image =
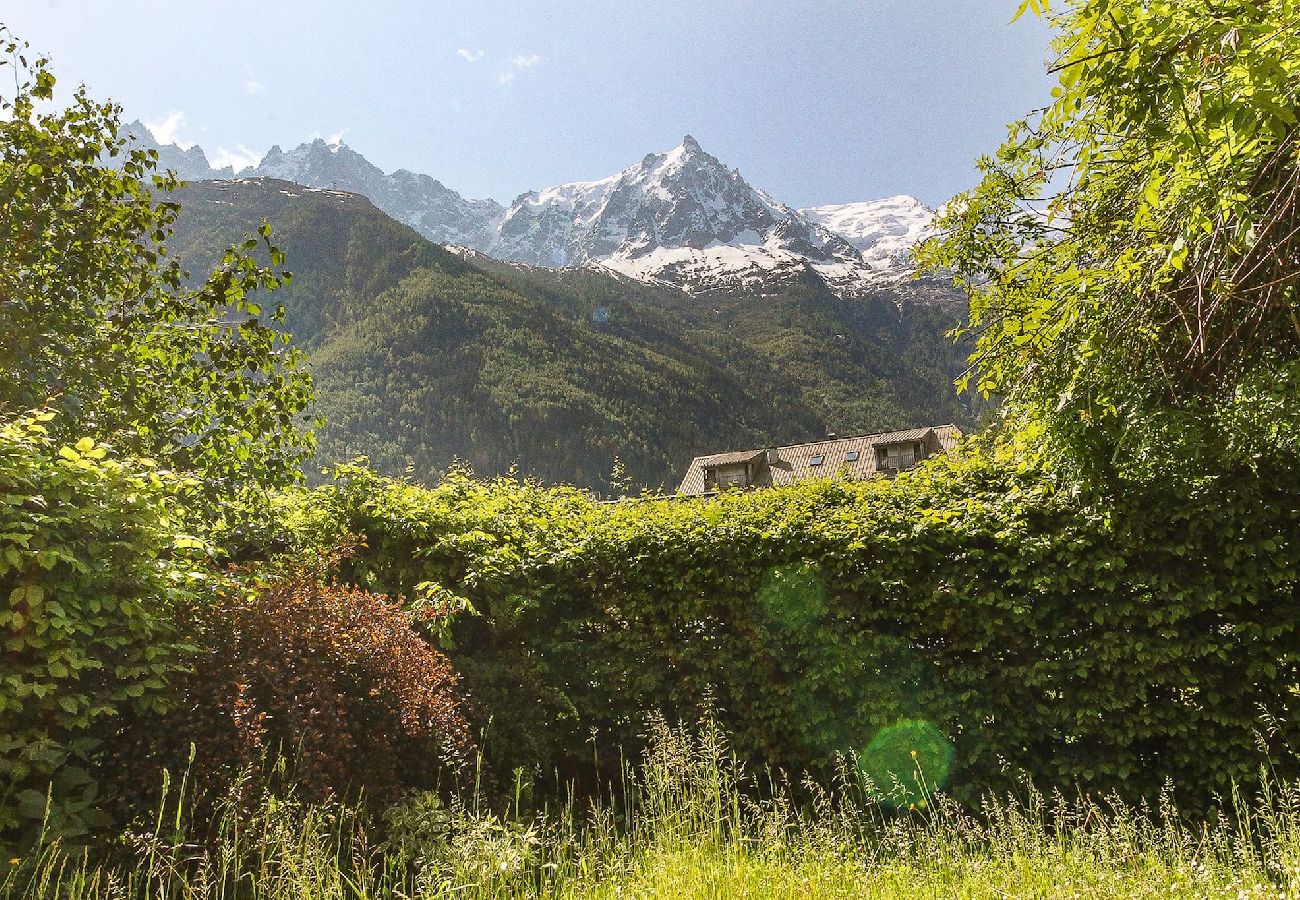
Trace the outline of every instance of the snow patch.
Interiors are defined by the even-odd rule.
[[[864,259],[874,270],[885,271],[910,267],[909,253],[912,248],[932,234],[932,226],[936,213],[911,196],[899,195],[893,197],[854,203],[828,205],[799,210],[804,216],[847,240],[862,253]]]

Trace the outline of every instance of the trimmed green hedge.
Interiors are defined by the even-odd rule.
[[[950,771],[935,774],[964,796],[1030,775],[1038,786],[1153,794],[1171,777],[1189,801],[1252,779],[1265,760],[1258,739],[1299,747],[1296,714],[1300,696],[1297,565],[1300,560],[1300,487],[1289,463],[1186,480],[1182,487],[1130,485],[1111,497],[1087,496],[1013,460],[973,449],[890,482],[812,483],[703,501],[645,500],[602,505],[577,492],[503,480],[485,484],[455,473],[431,490],[345,469],[333,485],[299,497],[287,515],[293,529],[317,542],[354,531],[368,544],[350,577],[371,588],[465,606],[444,642],[487,726],[486,751],[500,773],[521,766],[544,777],[586,779],[634,746],[649,709],[687,720],[713,708],[752,764],[828,771],[840,752],[865,754],[864,771],[883,770],[871,746],[900,748],[889,728],[936,730],[951,742]],[[891,769],[906,783],[908,759]]]

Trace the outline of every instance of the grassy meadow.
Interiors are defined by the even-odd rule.
[[[1285,898],[1300,892],[1300,784],[1273,784],[1257,797],[1230,797],[1221,812],[1192,826],[1167,800],[1154,809],[1042,795],[1028,788],[1018,796],[991,798],[978,811],[964,811],[938,794],[920,808],[896,809],[883,791],[846,773],[840,785],[828,789],[745,773],[712,728],[686,732],[659,725],[643,765],[625,767],[609,798],[527,813],[517,804],[498,810],[481,809],[474,798],[446,803],[431,794],[413,796],[372,821],[358,807],[302,803],[265,793],[252,805],[230,804],[206,839],[187,831],[184,784],[168,786],[156,820],[124,834],[110,861],[51,840],[29,856],[9,859],[2,896],[25,900],[64,898],[523,898],[1017,898],[1188,897]]]

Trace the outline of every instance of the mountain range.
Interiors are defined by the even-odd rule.
[[[201,148],[158,145],[146,127],[136,121],[126,127],[136,142],[159,151],[161,165],[192,181],[235,178],[274,178],[310,187],[348,191],[368,198],[376,207],[434,242],[470,249],[500,260],[550,268],[583,267],[603,268],[640,281],[697,290],[760,284],[776,275],[808,269],[840,296],[856,295],[912,274],[907,251],[927,234],[934,212],[910,196],[797,210],[778,202],[706,151],[689,134],[671,151],[647,154],[640,162],[604,179],[572,182],[523,194],[506,207],[492,199],[468,199],[432,177],[400,169],[388,175],[344,143],[316,139],[286,151],[274,145],[257,166],[238,171],[211,168]]]
[[[952,380],[963,371],[969,348],[947,336],[965,317],[965,298],[941,278],[911,279],[907,250],[927,232],[932,213],[910,197],[798,210],[779,203],[687,138],[669,152],[653,153],[613,176],[525,193],[509,205],[466,198],[431,177],[402,170],[387,175],[345,144],[311,140],[287,152],[276,146],[251,170],[213,169],[199,147],[159,146],[138,122],[126,129],[189,183],[174,194],[182,209],[168,247],[192,273],[211,269],[224,248],[268,221],[295,277],[278,293],[294,343],[307,351],[323,420],[317,462],[325,465],[363,455],[380,471],[431,480],[460,461],[486,476],[510,471],[604,491],[616,458],[634,483],[654,488],[675,483],[685,463],[703,453],[950,421],[970,427],[980,413],[977,400],[956,396]]]
[[[295,275],[274,297],[286,307],[286,328],[307,353],[318,394],[315,412],[326,421],[318,436],[322,465],[363,455],[382,471],[431,481],[459,459],[484,476],[516,470],[550,481],[606,490],[616,456],[634,483],[655,488],[676,483],[682,467],[699,453],[921,422],[971,421],[974,412],[951,388],[967,351],[944,336],[961,314],[951,303],[889,288],[850,301],[837,297],[815,276],[768,283],[761,295],[747,290],[715,290],[703,295],[634,280],[599,268],[540,268],[449,251],[394,220],[359,195],[264,178],[190,183],[173,195],[183,209],[168,247],[191,272],[215,266],[224,248],[267,220]]]

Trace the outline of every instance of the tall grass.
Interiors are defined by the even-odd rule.
[[[1276,783],[1256,798],[1231,798],[1220,816],[1194,825],[1183,821],[1167,800],[1153,809],[1045,797],[1028,790],[1022,797],[991,799],[974,815],[936,797],[925,809],[896,811],[847,773],[831,790],[802,784],[798,804],[777,778],[748,775],[728,756],[724,740],[709,726],[690,733],[658,724],[647,759],[635,769],[624,765],[611,794],[620,798],[524,813],[518,794],[506,810],[487,810],[475,798],[447,803],[430,794],[413,796],[374,821],[355,806],[305,804],[267,794],[251,808],[234,804],[222,809],[207,840],[193,841],[175,792],[152,822],[123,836],[111,862],[50,840],[7,866],[0,895],[27,900],[62,898],[405,898],[422,897],[501,898],[548,896],[565,898],[736,897],[770,898],[1051,897],[1300,897],[1300,785]]]

